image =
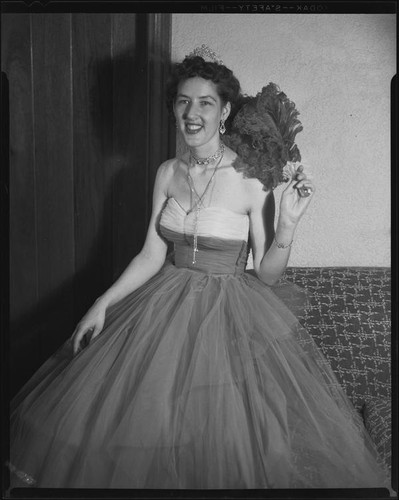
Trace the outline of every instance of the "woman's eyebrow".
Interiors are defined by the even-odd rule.
[[[199,99],[207,99],[207,98],[211,99],[216,102],[216,99],[213,97],[209,95],[205,95],[207,96],[200,96]]]
[[[199,99],[207,99],[207,98],[211,99],[216,102],[217,102],[215,98],[213,96],[207,95],[205,96],[200,96]],[[179,94],[178,93],[177,98],[183,97],[188,99],[192,99],[190,97],[184,94]]]

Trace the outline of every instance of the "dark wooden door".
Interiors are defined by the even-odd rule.
[[[10,345],[11,393],[15,392],[42,362],[71,335],[76,323],[95,299],[111,284],[142,246],[151,209],[151,193],[156,169],[162,161],[173,155],[173,129],[169,124],[163,93],[170,52],[170,14],[115,14],[2,14],[2,70],[8,79],[10,124],[9,139],[10,273]]]

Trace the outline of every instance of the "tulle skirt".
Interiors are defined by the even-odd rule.
[[[39,370],[12,402],[11,467],[31,486],[69,488],[172,488],[204,489],[281,488],[359,488],[387,486],[387,478],[360,417],[344,394],[327,362],[294,315],[269,287],[250,275],[209,275],[169,264],[140,288],[108,310],[104,331],[77,355],[73,357],[71,341],[66,342]]]

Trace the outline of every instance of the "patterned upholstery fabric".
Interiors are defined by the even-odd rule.
[[[391,465],[391,425],[392,420],[391,415],[391,400],[386,398],[373,398],[366,401],[363,408],[363,418],[367,429],[372,439],[376,445],[377,449],[385,463],[389,468]]]
[[[296,309],[295,313],[309,332],[330,363],[339,381],[359,412],[362,412],[365,425],[387,467],[391,470],[391,439],[392,435],[391,418],[391,313],[390,290],[391,277],[390,269],[384,268],[287,268],[285,278],[308,291],[303,307]]]
[[[287,268],[285,275],[286,279],[304,288],[309,292],[305,305],[299,317],[304,327],[308,329],[315,341],[329,361],[341,384],[357,409],[361,410],[365,400],[371,397],[391,397],[390,372],[390,270],[386,268]]]

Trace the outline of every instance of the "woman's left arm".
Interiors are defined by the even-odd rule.
[[[275,238],[269,249],[266,252],[266,225],[263,210],[267,194],[263,190],[260,183],[251,189],[250,224],[251,245],[253,253],[254,269],[259,279],[269,285],[274,285],[280,278],[286,268],[290,254],[291,246],[298,223],[305,212],[313,196],[315,189],[313,184],[300,167],[283,192],[280,201],[280,210],[275,232]],[[310,196],[302,197],[299,192],[299,187],[307,187],[310,192]]]

